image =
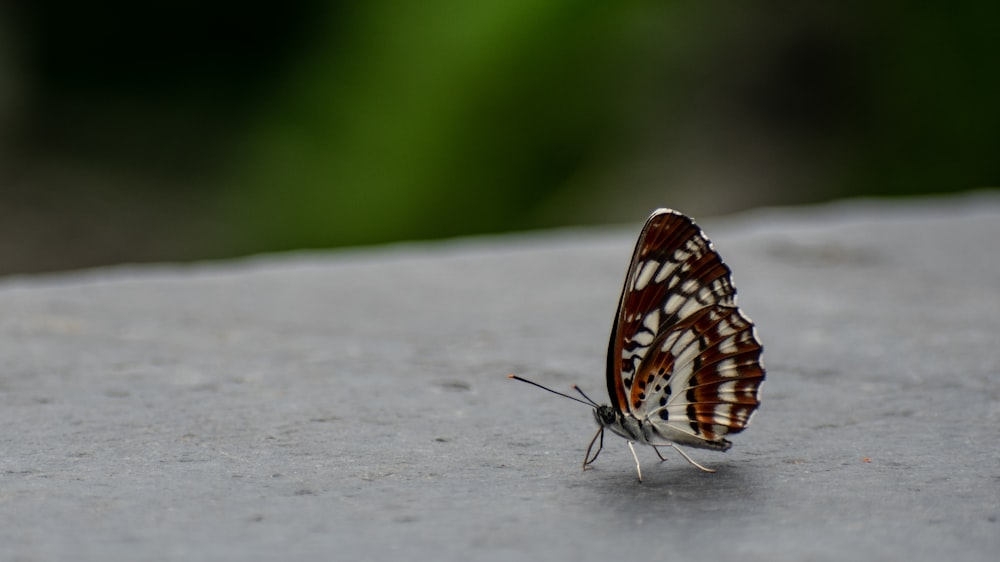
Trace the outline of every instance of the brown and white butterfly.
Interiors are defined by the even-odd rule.
[[[725,451],[732,446],[725,436],[745,430],[759,404],[759,389],[766,375],[761,360],[762,348],[752,321],[739,310],[730,271],[701,229],[689,217],[671,209],[658,209],[649,216],[641,232],[627,273],[610,336],[606,376],[611,405],[599,405],[574,386],[593,408],[599,429],[588,446],[583,465],[585,470],[602,451],[605,428],[626,439],[635,460],[640,483],[643,475],[632,442],[651,445],[663,461],[658,447],[671,446],[694,466],[713,473],[690,458],[677,445]],[[577,397],[542,388],[581,402]],[[516,375],[509,377],[540,386]],[[589,455],[596,441],[598,448],[593,456]]]

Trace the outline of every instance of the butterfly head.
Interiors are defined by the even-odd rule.
[[[594,407],[594,415],[596,420],[601,427],[614,426],[618,420],[618,414],[616,410],[609,405],[598,405]]]

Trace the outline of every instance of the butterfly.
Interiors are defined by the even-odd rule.
[[[658,447],[672,447],[692,465],[706,472],[714,472],[691,459],[678,445],[725,451],[732,445],[725,437],[746,429],[759,404],[759,390],[765,378],[761,346],[753,322],[738,308],[731,272],[702,230],[690,218],[672,209],[655,209],[644,224],[629,265],[610,336],[606,375],[610,404],[598,404],[573,385],[585,401],[512,374],[508,376],[593,407],[599,429],[589,444],[582,463],[585,470],[595,461],[602,450],[605,429],[626,439],[635,461],[638,478],[642,482],[641,466],[632,443],[651,445],[661,460],[665,460]],[[598,450],[590,456],[596,442]]]

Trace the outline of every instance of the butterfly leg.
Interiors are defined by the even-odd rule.
[[[674,444],[670,444],[674,449],[692,465],[701,470],[708,473],[715,473],[717,470],[705,467],[701,465],[692,459],[682,450]]]
[[[592,439],[588,446],[583,464],[583,470],[586,470],[588,466],[594,462],[603,448],[603,437],[604,429],[602,426]],[[595,442],[597,442],[599,437],[600,439],[597,450],[591,459],[590,452]]]
[[[657,454],[661,461],[662,462],[664,462],[668,460],[667,458],[663,457],[659,450],[657,446],[653,446],[654,450]]]
[[[641,484],[642,481],[641,470],[640,464],[634,449],[632,441],[627,441],[629,447],[631,451],[636,464],[637,474],[638,476],[638,480]]]

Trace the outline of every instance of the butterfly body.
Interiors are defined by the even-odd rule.
[[[609,405],[600,405],[594,409],[594,414],[599,426],[630,441],[652,446],[670,446],[674,444],[681,444],[695,447],[725,451],[731,447],[731,442],[724,439],[717,441],[710,441],[691,439],[689,435],[648,417],[641,419],[629,413],[618,413]]]

